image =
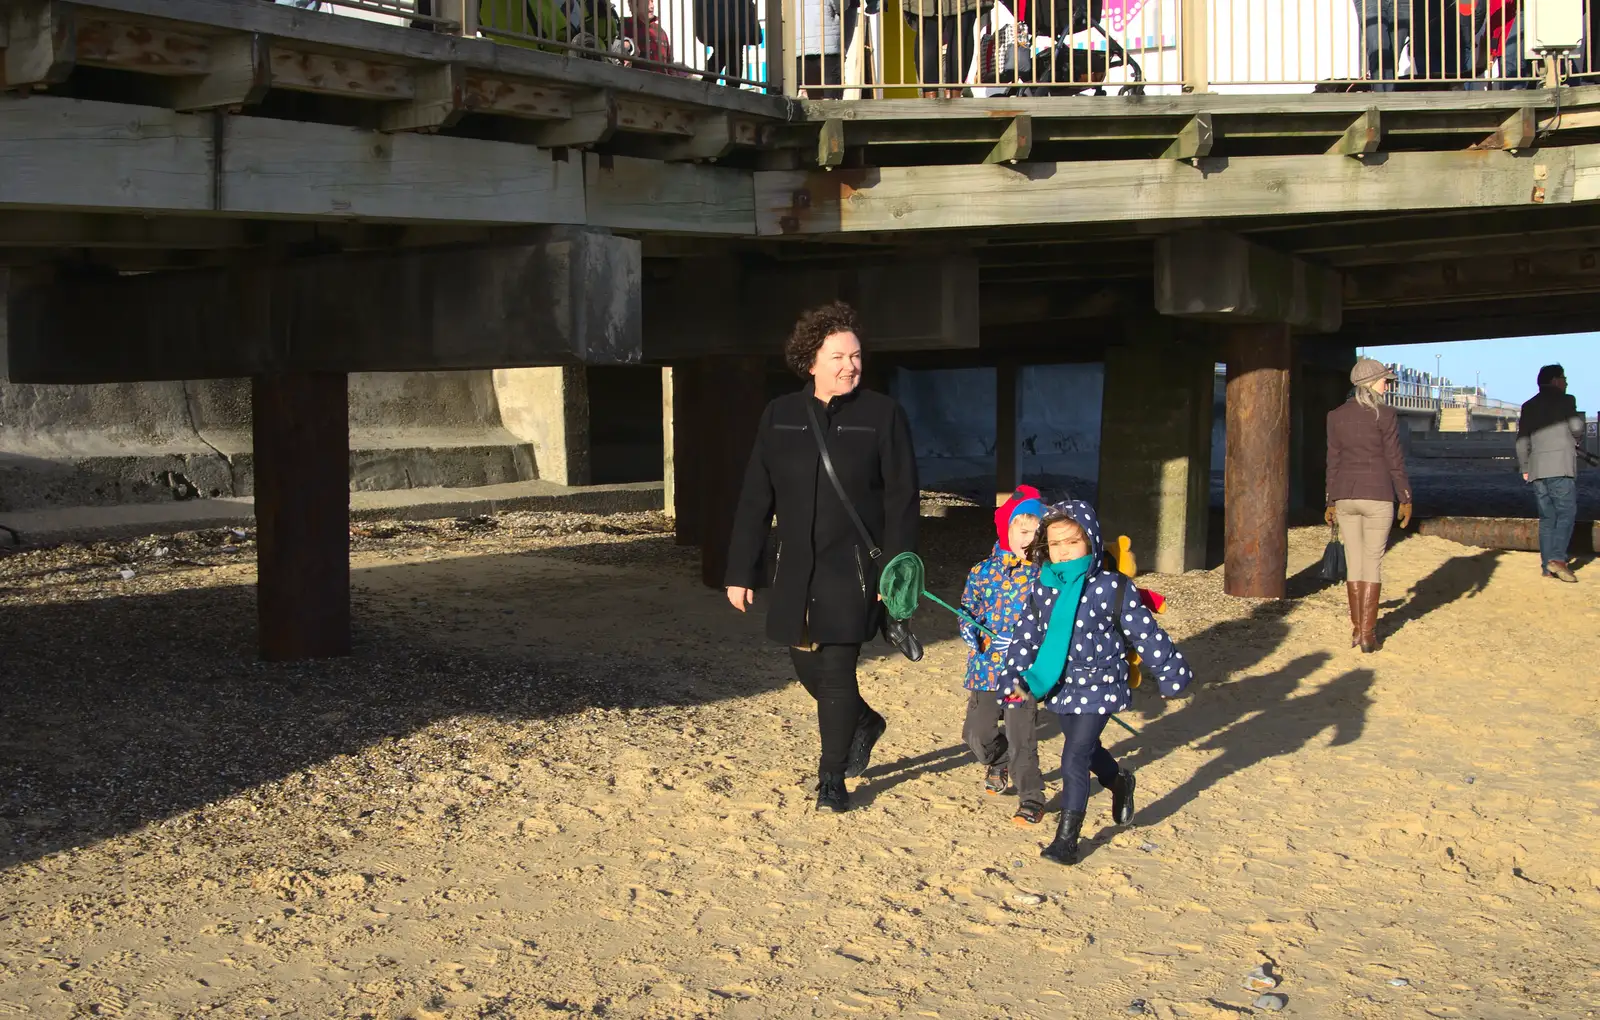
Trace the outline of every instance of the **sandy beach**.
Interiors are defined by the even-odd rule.
[[[1140,811],[1132,828],[1112,828],[1104,792],[1091,799],[1086,859],[1063,869],[1036,856],[1049,832],[1011,824],[1012,798],[982,796],[981,773],[960,744],[962,647],[950,619],[926,608],[916,620],[929,654],[915,665],[872,645],[863,688],[891,724],[848,816],[815,816],[807,789],[817,748],[811,704],[760,627],[698,583],[697,551],[676,546],[660,515],[511,514],[482,520],[361,524],[353,542],[357,655],[342,661],[272,667],[254,661],[253,538],[246,529],[0,556],[0,1017],[775,1017],[826,1016],[1230,1018],[1258,1013],[1241,979],[1259,964],[1280,975],[1287,1016],[1369,1018],[1600,1017],[1600,778],[1599,573],[1570,586],[1539,578],[1537,558],[1409,537],[1387,559],[1385,650],[1369,657],[1349,649],[1343,592],[1313,582],[1323,530],[1291,535],[1291,600],[1254,603],[1221,595],[1221,570],[1141,579],[1172,600],[1165,622],[1200,672],[1195,696],[1168,704],[1143,693],[1111,747],[1139,775]],[[931,586],[949,598],[993,537],[981,511],[925,520]],[[1060,737],[1041,747],[1052,797]]]

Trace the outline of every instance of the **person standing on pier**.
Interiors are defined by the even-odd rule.
[[[843,813],[851,807],[845,779],[861,775],[887,722],[861,698],[856,671],[861,648],[883,626],[884,610],[877,596],[880,564],[915,548],[920,507],[917,467],[907,416],[896,400],[861,387],[862,347],[856,313],[837,301],[802,314],[785,346],[786,364],[807,382],[800,390],[773,400],[763,411],[735,514],[728,556],[726,596],[735,609],[745,613],[764,577],[764,555],[774,514],[778,521],[766,627],[769,638],[790,647],[790,657],[800,683],[816,701],[820,744],[817,809]],[[874,548],[867,547],[854,517],[870,535]],[[835,489],[835,473],[850,506]]]
[[[1573,584],[1577,580],[1568,563],[1568,552],[1576,520],[1577,499],[1576,482],[1578,448],[1585,437],[1585,423],[1576,406],[1575,398],[1567,393],[1567,381],[1561,364],[1542,366],[1538,374],[1539,393],[1522,405],[1516,444],[1517,459],[1523,480],[1534,487],[1540,519],[1539,538],[1542,575]]]
[[[1327,415],[1326,522],[1338,525],[1347,560],[1347,594],[1352,631],[1351,645],[1371,654],[1380,648],[1376,627],[1381,591],[1381,565],[1397,503],[1400,528],[1408,527],[1412,514],[1412,495],[1399,437],[1397,412],[1383,398],[1394,373],[1378,361],[1362,358],[1351,371],[1354,396]]]

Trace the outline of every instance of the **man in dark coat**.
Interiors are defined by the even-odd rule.
[[[1539,393],[1522,405],[1516,444],[1518,463],[1523,479],[1534,487],[1540,518],[1540,547],[1542,575],[1568,582],[1577,581],[1568,564],[1568,552],[1575,524],[1577,504],[1576,483],[1578,445],[1585,435],[1585,423],[1576,406],[1575,398],[1566,392],[1567,384],[1561,364],[1542,366],[1538,375]]]
[[[915,458],[906,414],[891,397],[860,388],[861,350],[855,313],[847,306],[837,302],[802,315],[785,349],[789,366],[808,381],[800,391],[773,400],[763,412],[736,513],[728,554],[727,596],[737,610],[746,611],[757,588],[770,587],[767,636],[789,646],[799,680],[817,701],[820,741],[818,808],[844,812],[850,805],[843,779],[862,773],[886,723],[861,697],[855,673],[860,647],[879,630],[883,612],[877,598],[879,565],[915,546],[920,501]],[[828,453],[846,494],[869,534],[862,536],[822,464],[814,424],[820,424]],[[774,513],[777,517],[772,578],[764,585],[766,542]]]

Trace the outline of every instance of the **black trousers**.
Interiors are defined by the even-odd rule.
[[[819,774],[843,776],[857,727],[864,718],[873,713],[860,694],[856,671],[861,646],[857,644],[819,645],[816,651],[805,651],[791,647],[790,654],[798,680],[816,702],[818,726],[821,748],[818,767]]]
[[[1001,692],[974,690],[969,695],[963,737],[975,758],[987,767],[1005,764],[1008,768],[1021,805],[1043,806],[1045,802],[1044,785],[1038,757],[1037,724],[1037,702],[1030,697],[1018,702],[1000,703]]]
[[[1102,745],[1100,737],[1110,718],[1104,715],[1063,714],[1059,716],[1064,737],[1061,765],[1062,785],[1062,812],[1069,813],[1085,813],[1090,793],[1089,781],[1091,773],[1105,787],[1110,787],[1118,776],[1119,766],[1115,759]]]
[[[941,87],[964,88],[966,70],[973,57],[973,33],[977,15],[976,10],[953,15],[916,17],[913,25],[917,33],[917,69],[922,88],[929,90]]]

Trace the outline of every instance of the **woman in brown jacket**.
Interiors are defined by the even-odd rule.
[[[1397,501],[1400,527],[1408,527],[1412,513],[1412,496],[1399,437],[1397,413],[1382,398],[1394,374],[1381,363],[1363,357],[1351,371],[1354,396],[1327,415],[1326,521],[1331,525],[1337,522],[1347,560],[1347,595],[1352,626],[1352,647],[1359,646],[1364,653],[1376,652],[1380,646],[1375,629],[1381,590],[1381,566]]]

